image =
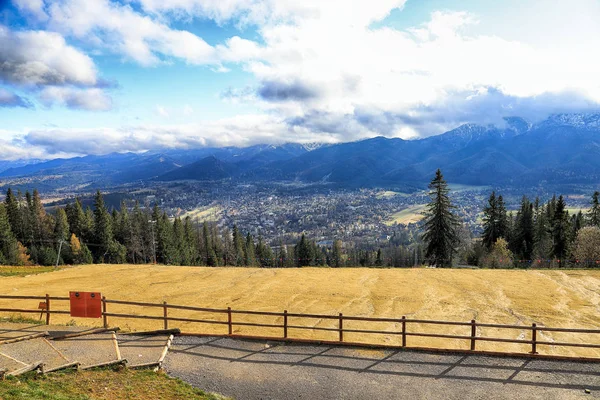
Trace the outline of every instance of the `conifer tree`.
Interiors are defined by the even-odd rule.
[[[452,212],[453,207],[448,196],[449,190],[440,170],[438,169],[434,178],[429,185],[431,202],[427,205],[425,219],[425,232],[423,235],[423,239],[427,246],[425,256],[430,265],[434,265],[438,267],[450,267],[452,264],[452,258],[456,251],[456,247],[458,243],[458,235],[457,231],[458,219]]]
[[[488,200],[488,204],[483,208],[483,228],[482,241],[485,247],[489,250],[491,250],[492,246],[496,243],[497,239],[505,236],[505,227],[506,221],[503,221],[502,211],[500,208],[500,203],[503,197],[497,198],[493,190]],[[504,218],[506,218],[506,211],[504,208]]]
[[[335,240],[333,244],[331,260],[332,264],[331,266],[336,267],[340,267],[342,264],[342,242],[339,240]]]
[[[11,265],[19,265],[20,262],[19,257],[19,252],[18,243],[11,229],[8,214],[4,203],[0,203],[0,264]]]
[[[233,231],[233,243],[235,250],[235,263],[232,265],[240,266],[245,265],[245,253],[244,249],[245,247],[243,238],[236,224],[234,224]]]
[[[252,237],[249,232],[246,237],[245,248],[245,260],[244,264],[247,266],[252,267],[256,266],[257,264],[255,253],[255,246],[253,237]]]
[[[523,196],[521,203],[521,207],[517,214],[515,229],[513,237],[513,250],[515,254],[521,260],[530,260],[533,252],[534,234],[533,211],[533,205],[526,196]]]
[[[299,242],[294,248],[294,252],[296,260],[296,264],[298,267],[305,266],[310,266],[314,265],[315,254],[312,247],[310,242],[306,238],[304,233],[303,233]]]
[[[591,207],[588,213],[589,225],[591,226],[595,226],[600,228],[600,192],[595,191],[592,197]]]
[[[552,248],[552,241],[550,235],[550,227],[547,213],[543,204],[541,204],[539,198],[536,198],[534,205],[534,244],[533,257],[537,259],[544,259],[550,256]]]
[[[108,211],[105,206],[103,196],[98,189],[94,199],[94,240],[97,247],[95,250],[97,260],[101,263],[105,262],[113,241],[113,234],[112,219]]]
[[[568,214],[565,209],[565,204],[562,194],[556,203],[555,209],[553,213],[552,227],[553,249],[553,257],[562,261],[567,257],[568,249],[569,230],[568,223]]]
[[[18,201],[11,188],[9,187],[7,191],[5,200],[6,210],[13,234],[18,241],[24,241],[24,234],[23,219]]]

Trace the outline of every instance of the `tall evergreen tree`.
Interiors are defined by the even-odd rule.
[[[496,197],[494,190],[488,200],[488,204],[484,207],[483,214],[483,227],[482,242],[489,251],[496,242],[498,238],[506,238],[507,234],[507,219],[506,210],[502,196]]]
[[[534,234],[533,205],[526,196],[523,196],[521,203],[521,207],[517,214],[514,235],[512,239],[514,244],[512,246],[514,254],[521,260],[530,260],[533,252]]]
[[[12,231],[8,215],[5,204],[0,203],[0,264],[11,265],[19,265],[19,254],[18,243]]]
[[[97,247],[95,248],[96,259],[101,263],[108,261],[109,253],[112,248],[114,238],[113,233],[112,218],[105,205],[103,197],[100,191],[98,190],[94,199],[94,240]]]
[[[561,194],[556,203],[555,209],[553,213],[552,227],[553,249],[553,257],[563,261],[567,256],[568,252],[569,231],[568,220],[568,215],[563,197]]]
[[[253,267],[257,265],[257,262],[255,254],[255,246],[253,237],[252,237],[249,232],[246,237],[245,248],[245,261],[244,263],[246,266]]]
[[[302,234],[301,238],[297,245],[295,246],[294,251],[295,256],[296,260],[296,264],[298,267],[314,265],[314,257],[315,257],[312,246],[311,246],[310,242],[306,239],[305,234]]]
[[[10,186],[7,190],[5,201],[6,210],[13,234],[20,241],[24,242],[24,234],[23,217],[21,212],[20,205],[17,198],[14,194]]]
[[[550,225],[548,219],[548,215],[543,204],[541,204],[539,198],[536,198],[534,205],[534,238],[533,257],[537,259],[544,259],[550,256],[552,249],[552,240],[550,234]]]
[[[235,250],[235,261],[232,265],[240,266],[245,265],[245,250],[244,239],[240,232],[239,232],[238,228],[236,224],[234,224],[233,231],[233,243]]]
[[[423,239],[427,246],[425,256],[430,265],[434,265],[440,267],[450,267],[459,240],[457,230],[459,222],[457,217],[452,211],[454,207],[451,203],[448,195],[449,191],[447,184],[440,170],[438,169],[435,176],[429,185],[431,202],[427,205],[426,212]]]
[[[588,213],[589,226],[595,226],[600,228],[600,192],[595,191],[592,197],[591,207]]]

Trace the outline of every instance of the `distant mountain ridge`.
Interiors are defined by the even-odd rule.
[[[330,145],[311,144],[259,145],[242,148],[233,147],[186,150],[168,150],[157,152],[114,154],[54,160],[10,168],[0,173],[0,178],[52,175],[62,175],[64,180],[109,184],[154,180],[165,181],[184,180],[295,181],[311,183],[328,183],[346,187],[391,186],[405,184],[422,186],[428,182],[436,169],[441,168],[449,182],[477,185],[536,185],[546,183],[571,183],[594,184],[600,182],[600,114],[555,114],[543,121],[533,124],[519,117],[506,118],[501,127],[465,124],[443,134],[417,140],[379,137],[353,142]]]

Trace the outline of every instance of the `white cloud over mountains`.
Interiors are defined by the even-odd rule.
[[[0,27],[0,35],[12,43],[0,49],[0,79],[11,84],[42,86],[37,95],[43,104],[61,104],[75,109],[108,110],[113,102],[99,83],[98,73],[92,59],[81,50],[68,45],[64,38],[75,39],[89,48],[121,55],[124,60],[147,67],[162,63],[183,62],[192,65],[208,65],[221,72],[238,66],[255,76],[255,85],[229,88],[220,97],[234,103],[248,103],[264,114],[177,126],[143,126],[108,130],[92,129],[32,132],[23,138],[30,146],[41,146],[51,152],[79,150],[94,153],[152,148],[158,144],[167,146],[238,145],[289,140],[322,141],[347,141],[381,134],[409,138],[439,133],[465,122],[496,123],[505,116],[518,115],[535,121],[555,112],[597,111],[600,100],[600,53],[594,50],[600,47],[600,4],[595,0],[531,2],[518,14],[519,25],[512,27],[511,20],[498,22],[508,28],[485,31],[477,16],[468,12],[433,11],[429,20],[406,30],[371,25],[404,6],[405,0],[169,0],[130,0],[118,3],[105,0],[13,0],[18,9],[47,31],[26,31]],[[213,46],[194,33],[174,28],[175,22],[190,21],[208,17],[220,24],[233,24],[242,30],[255,27],[260,39],[252,40],[235,36]],[[83,137],[94,142],[92,147],[71,146]],[[114,147],[108,139],[117,141],[121,145]],[[539,39],[545,37],[554,42],[549,44]],[[47,136],[62,139],[41,140]]]

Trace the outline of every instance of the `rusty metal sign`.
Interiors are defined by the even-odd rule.
[[[69,296],[70,300],[70,314],[72,317],[93,318],[102,318],[102,297],[100,292],[77,292],[71,291]]]

